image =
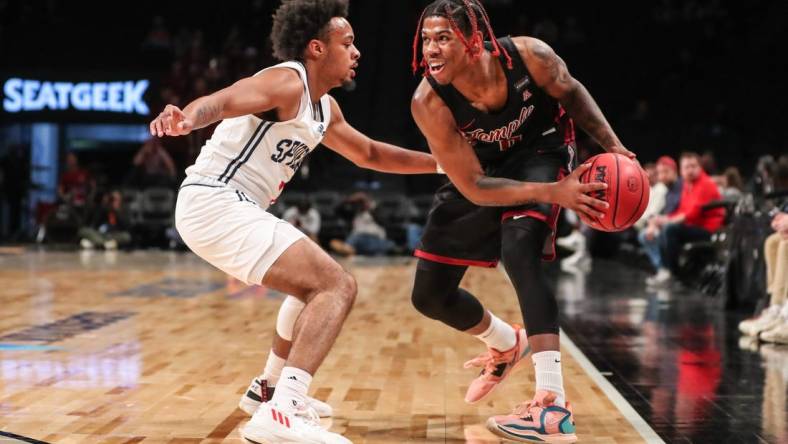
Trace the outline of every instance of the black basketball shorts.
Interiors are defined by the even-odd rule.
[[[531,217],[547,223],[553,231],[544,244],[542,259],[555,260],[555,235],[560,206],[551,204],[532,204],[510,207],[486,207],[475,205],[464,197],[452,183],[448,183],[437,190],[419,246],[413,254],[419,258],[447,264],[487,267],[495,267],[500,259],[502,222],[511,218]],[[528,182],[554,182],[569,174],[575,163],[574,149],[571,145],[562,144],[558,146],[514,146],[510,155],[499,161],[485,165],[485,173],[491,177],[499,177]]]

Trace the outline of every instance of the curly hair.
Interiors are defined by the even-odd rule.
[[[320,39],[325,36],[326,28],[332,18],[337,17],[347,18],[348,12],[348,0],[284,0],[273,16],[273,24],[271,34],[273,54],[276,58],[283,61],[290,60],[303,60],[303,53],[309,41],[313,39]]]

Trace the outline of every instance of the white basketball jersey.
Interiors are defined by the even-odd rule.
[[[185,170],[188,175],[196,174],[216,179],[250,196],[263,208],[268,207],[271,201],[275,200],[307,155],[321,142],[330,122],[330,100],[328,95],[323,95],[318,103],[313,104],[310,98],[305,67],[300,62],[290,61],[267,68],[256,75],[272,68],[293,68],[303,80],[304,88],[298,113],[293,119],[280,122],[265,121],[254,115],[247,115],[223,120],[216,128],[211,138],[206,142],[194,164]]]

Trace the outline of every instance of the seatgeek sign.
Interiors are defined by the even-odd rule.
[[[12,77],[4,80],[2,107],[3,111],[10,114],[44,112],[99,112],[147,116],[150,111],[143,97],[149,86],[149,80],[139,80],[100,82],[81,82],[51,81],[39,79]]]

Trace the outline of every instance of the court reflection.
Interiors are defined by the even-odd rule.
[[[14,391],[33,386],[56,386],[61,388],[80,389],[126,387],[135,387],[140,381],[142,364],[140,344],[136,341],[116,344],[99,351],[88,353],[81,352],[72,353],[67,350],[55,352],[41,352],[38,358],[25,351],[26,358],[13,357],[19,352],[0,351],[0,391]]]
[[[788,348],[762,347],[758,355],[751,344],[740,349],[736,326],[742,315],[725,311],[718,302],[688,289],[647,291],[642,283],[645,273],[600,261],[583,281],[566,274],[558,276],[558,293],[562,307],[562,328],[603,374],[608,374],[611,382],[666,442],[783,442],[786,438],[786,381],[788,377]],[[561,294],[568,291],[583,291],[576,282],[586,282],[584,296]]]

